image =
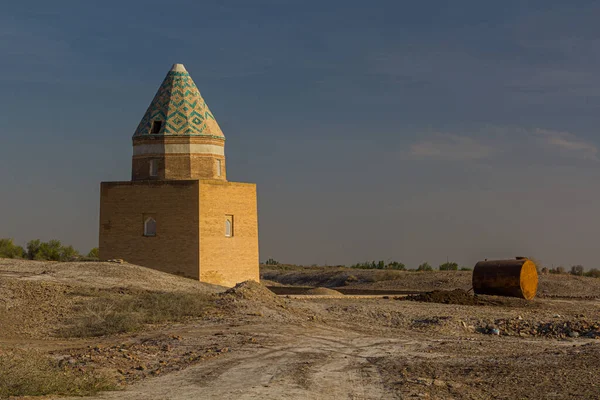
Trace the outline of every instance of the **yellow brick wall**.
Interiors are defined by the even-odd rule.
[[[119,258],[131,263],[197,279],[199,278],[198,266],[199,262],[199,181],[139,181],[137,182],[102,182],[101,187],[101,195],[99,249],[101,260]],[[143,237],[144,215],[156,216],[158,234],[154,237]]]
[[[132,180],[159,180],[157,179],[170,180],[215,179],[226,180],[226,173],[225,156],[216,154],[209,154],[183,153],[179,154],[173,153],[168,154],[160,153],[155,154],[148,154],[134,155],[132,158]],[[157,136],[159,137],[147,138],[142,137],[134,139],[134,145],[168,145],[187,144],[191,145],[198,144],[220,146],[224,146],[224,141],[221,139],[215,139],[203,137],[179,137]],[[158,160],[158,177],[152,177],[148,174],[150,173],[149,164],[150,160]],[[217,164],[216,160],[222,160],[221,177],[217,172]]]
[[[258,225],[257,216],[256,184],[226,182],[214,180],[200,180],[200,280],[207,282],[228,286],[247,280],[259,281]],[[225,221],[228,215],[233,215],[233,237],[225,237]]]
[[[150,155],[136,156],[132,157],[132,179],[135,180],[180,180],[203,179],[213,179],[226,180],[226,162],[224,156],[212,155],[200,155],[176,154],[158,155]],[[150,177],[150,160],[157,160],[158,164],[158,176],[154,177]],[[216,159],[221,160],[221,177],[218,176]]]

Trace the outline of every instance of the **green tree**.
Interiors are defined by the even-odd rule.
[[[90,250],[87,256],[89,258],[93,258],[98,259],[99,257],[99,249],[96,247]]]
[[[27,258],[31,260],[37,259],[36,258],[36,256],[40,250],[41,242],[38,238],[34,240],[30,240],[27,244],[26,246],[27,250]]]
[[[440,271],[454,271],[458,270],[458,264],[454,262],[447,262],[440,265],[439,268]]]
[[[51,240],[47,242],[42,242],[39,247],[38,251],[35,255],[34,259],[39,260],[60,261],[61,256],[61,252],[62,246],[60,240]]]
[[[15,245],[12,238],[7,238],[5,239],[0,239],[0,258],[23,258],[26,253],[22,246]]]
[[[395,261],[391,261],[393,262],[389,262],[386,266],[386,269],[397,270],[402,270],[402,271],[406,270],[405,264]]]
[[[32,260],[61,261],[71,261],[79,256],[78,252],[71,246],[63,246],[59,240],[51,240],[47,242],[42,242],[38,239],[27,242],[27,257]]]
[[[59,261],[63,261],[64,262],[69,261],[73,261],[80,257],[79,253],[71,246],[70,245],[68,246],[61,246],[60,250]]]
[[[584,267],[581,265],[573,265],[571,268],[571,274],[581,276],[585,275],[584,274]]]
[[[417,271],[432,271],[433,269],[429,263],[427,262],[425,262],[418,266]]]

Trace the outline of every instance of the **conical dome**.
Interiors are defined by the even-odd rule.
[[[182,64],[174,64],[162,83],[133,136],[136,137],[145,135],[194,136],[203,136],[224,139],[224,135],[190,75]]]
[[[217,122],[205,103],[192,79],[182,64],[174,64],[161,85],[132,138],[133,149],[132,162],[132,180],[147,180],[151,179],[166,180],[210,179],[226,180],[225,152],[224,150],[225,138]]]

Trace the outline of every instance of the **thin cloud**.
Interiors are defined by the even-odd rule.
[[[461,135],[450,133],[439,133],[411,144],[406,154],[407,158],[417,160],[475,161],[496,158],[501,155],[503,159],[507,157],[511,159],[518,158],[517,154],[529,154],[528,159],[533,161],[529,156],[536,155],[537,162],[544,161],[553,164],[560,158],[565,162],[569,159],[573,161],[599,161],[599,149],[595,144],[585,140],[572,133],[539,128],[530,129],[515,127],[490,127],[484,129],[476,135]]]
[[[598,160],[598,149],[596,145],[582,140],[573,134],[566,132],[562,132],[540,129],[536,129],[534,133],[547,145],[559,150],[564,154],[587,160]]]
[[[478,142],[473,138],[451,134],[438,134],[435,138],[418,142],[411,145],[409,153],[411,158],[422,159],[454,160],[458,161],[473,160],[479,160],[487,158],[492,154],[492,147]]]

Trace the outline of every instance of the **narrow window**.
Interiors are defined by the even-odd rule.
[[[156,236],[156,221],[153,217],[149,217],[145,219],[144,224],[144,236]]]
[[[216,160],[217,175],[219,178],[222,174],[222,161],[219,159]]]
[[[158,175],[158,160],[153,159],[155,160],[149,160],[149,176],[152,177],[157,177]]]
[[[153,134],[157,134],[160,132],[162,125],[162,121],[158,120],[154,120],[156,121],[152,121],[151,133]]]
[[[233,216],[231,215],[227,215],[225,221],[225,236],[228,237],[232,237],[233,235]]]

